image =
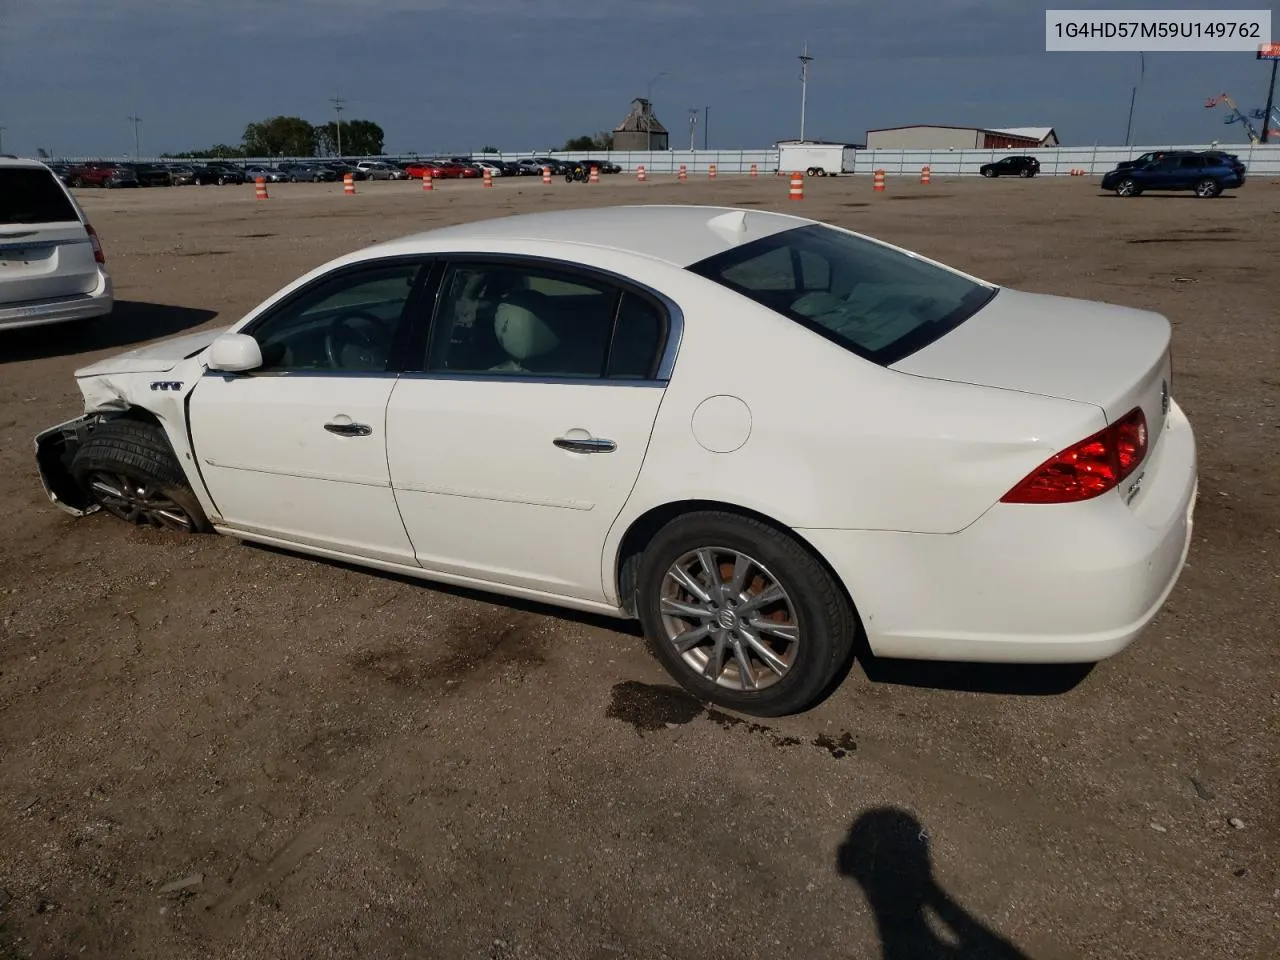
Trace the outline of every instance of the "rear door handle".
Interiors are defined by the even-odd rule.
[[[372,434],[372,428],[367,425],[356,423],[339,423],[332,422],[324,424],[324,429],[339,436],[360,437],[368,436]]]
[[[552,442],[559,448],[576,452],[590,453],[613,452],[617,446],[614,441],[601,438],[574,438],[558,437]]]

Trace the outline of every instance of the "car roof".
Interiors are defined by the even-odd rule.
[[[670,205],[628,205],[522,214],[438,228],[377,245],[381,254],[389,247],[406,248],[467,243],[471,241],[535,241],[543,244],[590,245],[659,260],[682,268],[748,242],[786,230],[817,223],[810,219],[767,211],[729,207],[674,204]]]
[[[0,167],[15,168],[29,168],[47,169],[47,165],[40,160],[28,158],[16,158],[0,157]]]

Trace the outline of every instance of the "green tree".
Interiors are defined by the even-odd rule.
[[[384,131],[377,123],[368,120],[355,119],[341,123],[341,154],[345,156],[360,156],[369,157],[382,155],[384,151]],[[337,122],[331,121],[323,125],[316,127],[317,143],[322,153],[330,155],[338,155],[339,151]]]
[[[561,150],[568,152],[579,151],[590,151],[596,148],[596,143],[594,138],[590,136],[579,136],[566,141]]]
[[[317,132],[311,123],[299,117],[289,116],[274,116],[263,121],[247,124],[242,140],[246,156],[312,156],[316,153]]]
[[[200,158],[219,159],[236,159],[248,156],[242,148],[224,144],[218,144],[204,149],[161,154],[161,158],[174,159],[196,159]]]

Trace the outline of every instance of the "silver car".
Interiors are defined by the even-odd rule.
[[[360,161],[355,164],[356,169],[364,172],[368,180],[403,180],[408,179],[408,173],[403,169],[385,161]]]

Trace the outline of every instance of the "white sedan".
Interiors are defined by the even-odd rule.
[[[990,662],[1095,662],[1124,649],[1159,611],[1185,564],[1198,480],[1193,428],[1171,396],[1170,323],[1155,312],[1005,289],[874,239],[808,219],[757,210],[641,205],[516,216],[440,229],[351,253],[297,279],[229,328],[153,344],[76,371],[86,413],[37,437],[39,471],[51,500],[77,516],[100,508],[130,522],[206,531],[506,595],[639,620],[666,669],[703,700],[762,717],[803,710],[825,697],[861,642],[876,656]]]

